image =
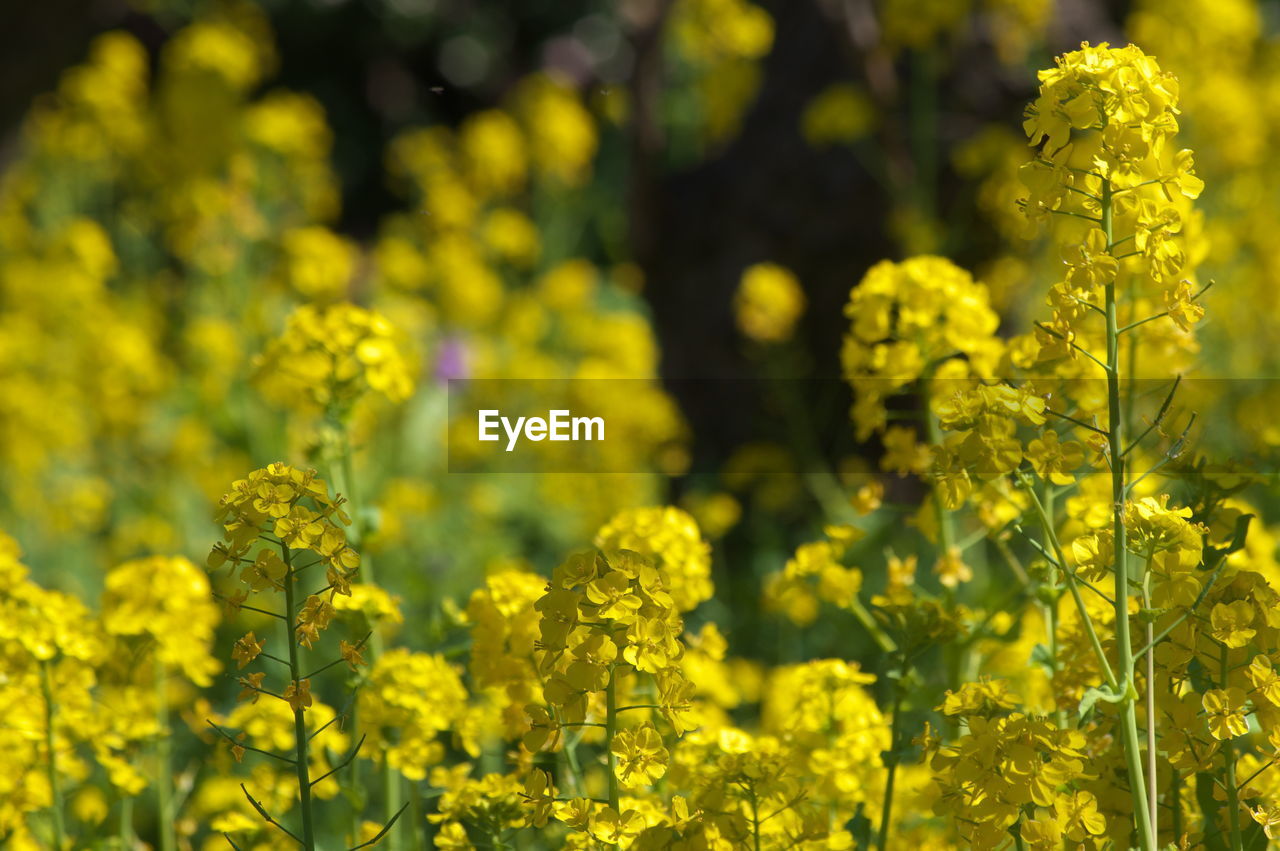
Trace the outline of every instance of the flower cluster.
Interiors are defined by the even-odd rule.
[[[413,389],[413,372],[394,328],[384,316],[348,303],[342,303],[324,307],[305,305],[300,307],[289,317],[284,332],[267,346],[255,364],[262,392],[284,405],[328,413],[346,411],[367,394],[378,394],[393,402],[401,402],[409,397]]]
[[[842,371],[856,393],[853,417],[860,440],[886,429],[888,416],[884,402],[894,394],[922,379],[940,378],[987,377],[996,374],[1004,349],[995,333],[999,319],[989,305],[985,287],[943,257],[915,257],[899,263],[883,261],[871,268],[852,292],[844,314],[851,320],[850,333],[845,336],[841,356]]]

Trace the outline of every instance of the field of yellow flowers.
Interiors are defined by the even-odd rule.
[[[1262,0],[1136,0],[1124,14],[1089,0],[607,0],[554,4],[370,2],[403,51],[438,52],[440,73],[369,156],[331,90],[292,72],[300,20],[289,3],[141,1],[29,105],[0,162],[0,849],[217,849],[681,849],[685,851],[960,849],[1260,849],[1280,844],[1280,492],[1277,487],[1280,278],[1280,16]],[[518,463],[475,437],[474,411],[589,406],[611,438],[589,445],[526,442]],[[702,201],[727,173],[775,215],[750,222],[729,194]],[[384,58],[370,90],[384,103],[413,76]],[[818,87],[791,77],[810,51],[839,67]],[[801,249],[821,234],[861,252],[837,257]],[[788,190],[742,164],[786,161]],[[824,207],[817,185],[865,187]],[[749,402],[717,403],[720,383],[745,387]]]

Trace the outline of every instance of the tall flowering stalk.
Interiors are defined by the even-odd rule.
[[[305,304],[290,315],[283,333],[266,347],[257,360],[257,380],[262,392],[291,411],[322,414],[321,453],[354,518],[345,531],[353,547],[360,547],[365,534],[363,507],[358,500],[354,458],[353,424],[359,404],[375,396],[396,404],[405,401],[413,392],[412,371],[396,327],[380,313],[344,302],[325,305]],[[400,806],[401,778],[383,752],[383,785],[387,818],[391,820]],[[378,623],[370,622],[369,662],[375,665],[384,648]],[[361,565],[362,583],[372,586],[375,581],[371,562],[366,558]],[[350,767],[352,789],[360,789],[360,764],[354,760]],[[397,851],[402,845],[401,827],[389,835],[389,848]]]
[[[312,678],[344,662],[353,669],[363,663],[360,643],[340,642],[338,657],[307,672],[299,648],[312,649],[336,614],[332,601],[338,595],[347,595],[361,559],[349,545],[342,527],[350,523],[341,497],[330,497],[326,483],[312,471],[302,471],[278,462],[235,483],[221,502],[220,515],[225,528],[224,540],[215,545],[208,561],[212,570],[229,564],[245,586],[230,598],[231,607],[253,611],[283,621],[288,654],[284,659],[264,651],[265,642],[250,632],[237,641],[232,655],[241,669],[261,658],[287,669],[288,682],[279,691],[265,685],[265,671],[241,676],[242,698],[255,701],[264,696],[287,703],[292,715],[295,747],[291,756],[244,745],[242,739],[210,721],[215,730],[230,742],[237,760],[249,749],[291,766],[296,777],[301,835],[286,828],[245,788],[244,794],[261,817],[309,851],[316,848],[316,828],[313,807],[313,787],[356,757],[363,740],[357,743],[343,763],[318,777],[312,777],[312,740],[324,727],[309,731],[307,712],[313,708]],[[251,594],[283,595],[283,612],[245,604]],[[323,585],[302,597],[298,586],[316,566],[324,569]],[[378,835],[378,839],[396,822],[397,812]]]
[[[1072,639],[1091,651],[1102,685],[1085,688],[1078,704],[1082,719],[1101,702],[1117,706],[1116,732],[1124,753],[1119,784],[1128,789],[1137,844],[1146,851],[1157,847],[1160,794],[1156,779],[1159,742],[1153,628],[1147,629],[1147,670],[1139,671],[1133,637],[1135,608],[1151,626],[1161,613],[1151,602],[1196,604],[1170,588],[1201,583],[1187,573],[1201,562],[1200,526],[1184,521],[1192,515],[1167,509],[1168,498],[1134,500],[1151,474],[1177,459],[1187,432],[1172,436],[1169,445],[1152,461],[1148,437],[1163,437],[1177,379],[1146,430],[1133,436],[1135,368],[1150,360],[1173,366],[1193,345],[1191,328],[1203,313],[1191,282],[1189,253],[1180,235],[1203,184],[1193,173],[1191,152],[1172,150],[1177,129],[1177,81],[1136,47],[1085,46],[1040,74],[1040,94],[1028,110],[1024,127],[1037,153],[1022,171],[1029,194],[1023,209],[1034,226],[1056,219],[1051,231],[1066,266],[1064,278],[1049,289],[1050,321],[1037,323],[1035,336],[1013,340],[1004,367],[1024,371],[1024,381],[963,387],[934,406],[948,435],[935,450],[935,477],[954,508],[970,497],[976,483],[1009,476],[1026,491],[1030,518],[1043,534],[1034,544],[1049,566],[1040,587],[1055,614],[1060,578],[1070,593],[1080,627]],[[1074,485],[1094,517],[1068,546],[1062,545],[1054,492]],[[1047,618],[1050,669],[1056,690],[1073,687],[1063,675],[1059,620]],[[1086,590],[1109,602],[1115,650],[1108,651],[1100,610],[1084,598]],[[994,812],[991,822],[999,831],[1018,822],[1017,811]],[[1084,463],[1090,449],[1105,483],[1077,471]],[[1146,454],[1151,466],[1135,478],[1130,468]],[[1144,692],[1148,710],[1141,726],[1137,714]],[[1086,834],[1105,822],[1081,821]],[[1106,579],[1114,586],[1110,595],[1096,584]],[[1208,501],[1200,510],[1208,518],[1215,504]],[[1101,379],[1106,394],[1093,392]]]
[[[1144,850],[1156,847],[1157,789],[1145,779],[1137,717],[1138,697],[1130,611],[1133,577],[1124,508],[1130,494],[1128,420],[1121,392],[1128,375],[1121,351],[1122,336],[1135,333],[1148,322],[1168,315],[1185,332],[1202,311],[1193,301],[1190,282],[1179,278],[1187,259],[1177,237],[1183,215],[1173,199],[1197,197],[1203,184],[1192,172],[1192,152],[1170,150],[1177,131],[1177,81],[1137,48],[1112,49],[1087,46],[1060,59],[1056,68],[1041,73],[1040,95],[1027,111],[1025,131],[1041,151],[1028,168],[1032,193],[1025,208],[1033,222],[1051,213],[1087,224],[1057,234],[1068,269],[1066,280],[1051,287],[1052,321],[1040,326],[1042,354],[1088,357],[1104,372],[1107,388],[1105,426],[1100,430],[1111,481],[1112,551],[1114,555],[1116,662],[1111,686],[1123,712],[1121,730],[1138,837]],[[1150,770],[1154,770],[1155,731],[1149,727]],[[1106,356],[1091,354],[1092,342],[1101,339]],[[1158,315],[1147,306],[1157,299],[1168,308]],[[1120,298],[1119,286],[1125,285],[1127,298]]]

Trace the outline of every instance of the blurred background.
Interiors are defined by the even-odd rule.
[[[277,458],[324,467],[332,421],[261,376],[264,355],[295,309],[350,300],[388,317],[414,376],[411,399],[362,403],[351,422],[364,545],[418,622],[449,630],[446,600],[463,599],[484,572],[518,561],[546,569],[622,508],[669,502],[689,510],[716,544],[719,595],[707,619],[757,610],[762,578],[824,522],[848,519],[847,492],[881,475],[884,446],[854,439],[839,357],[850,290],[876,261],[925,253],[945,254],[986,282],[1006,327],[1022,328],[1058,268],[1027,234],[1016,205],[1027,148],[1019,124],[1041,68],[1082,41],[1137,42],[1182,80],[1186,136],[1205,182],[1201,277],[1231,277],[1209,294],[1203,369],[1215,376],[1273,376],[1270,347],[1224,345],[1233,336],[1262,340],[1275,297],[1271,223],[1278,178],[1270,150],[1278,133],[1277,4],[1237,0],[1112,3],[1087,0],[489,0],[343,0],[206,2],[52,0],[13,8],[0,39],[0,522],[19,540],[38,579],[94,599],[106,565],[153,552],[203,557],[217,532],[210,511],[232,480]],[[611,475],[448,476],[444,453],[448,378],[621,378],[611,410],[627,440]],[[737,647],[747,654],[821,653],[844,629],[838,617],[800,634],[781,622],[746,631]],[[1244,440],[1278,443],[1266,397],[1234,409]],[[911,479],[885,473],[886,499],[910,517],[920,496]],[[728,397],[708,393],[703,378],[749,380]]]

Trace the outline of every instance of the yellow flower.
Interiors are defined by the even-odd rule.
[[[352,671],[356,671],[361,666],[366,664],[361,652],[361,643],[352,644],[344,640],[340,640],[340,656],[348,665]]]
[[[935,574],[943,585],[953,589],[973,578],[972,570],[962,557],[959,548],[952,547],[939,557],[933,568]]]
[[[1192,301],[1194,295],[1190,281],[1183,280],[1165,292],[1165,303],[1168,314],[1178,327],[1185,331],[1191,331],[1193,325],[1203,318],[1205,311],[1203,306]]]
[[[544,828],[553,811],[556,801],[557,791],[548,772],[539,768],[534,768],[529,773],[522,796],[533,810],[529,816],[529,822],[533,827]]]
[[[1042,436],[1029,442],[1026,449],[1025,456],[1041,479],[1045,480],[1057,485],[1070,485],[1076,480],[1071,471],[1079,467],[1084,461],[1084,449],[1078,442],[1073,441],[1061,442],[1056,432],[1046,431]]]
[[[1089,289],[1096,289],[1114,280],[1119,270],[1119,262],[1109,254],[1109,247],[1104,232],[1097,228],[1091,228],[1087,234],[1082,244],[1070,246],[1064,250],[1065,255],[1064,259],[1070,267],[1067,279],[1073,284]]]
[[[241,701],[248,700],[252,703],[256,703],[262,693],[262,684],[265,677],[265,672],[251,673],[239,678],[238,681],[242,687],[241,691],[236,698]]]
[[[645,827],[644,820],[636,810],[629,809],[620,814],[612,806],[607,806],[591,814],[588,828],[590,835],[603,843],[625,847]]]
[[[791,338],[796,322],[805,310],[806,302],[803,290],[794,275],[786,269],[774,263],[760,263],[750,267],[743,273],[734,300],[735,317],[739,330],[749,339],[763,343],[780,343]]]
[[[1017,705],[1014,696],[1009,693],[1007,683],[1002,680],[982,680],[984,681],[964,683],[957,691],[948,690],[942,705],[937,708],[950,716],[972,716],[989,717],[1007,709],[1012,709]]]
[[[661,619],[639,617],[628,628],[626,636],[627,644],[623,652],[624,658],[638,670],[653,673],[657,673],[669,667],[679,656],[682,650],[678,637],[678,628],[674,631],[671,624]]]
[[[1253,658],[1246,673],[1255,690],[1267,701],[1274,706],[1280,707],[1280,673],[1275,670],[1272,660],[1268,656],[1258,655]]]
[[[281,336],[270,342],[255,362],[256,378],[265,395],[277,402],[306,409],[343,412],[369,392],[380,395],[394,402],[403,402],[412,394],[413,372],[396,329],[383,315],[346,303],[337,303],[328,306],[304,305],[291,315]]]
[[[255,633],[251,631],[236,641],[231,657],[237,662],[237,668],[242,669],[259,655],[266,641],[257,641]]]
[[[1280,830],[1276,830],[1280,825],[1280,804],[1268,804],[1249,809],[1250,815],[1256,823],[1263,826],[1264,834],[1270,840],[1280,839]]]
[[[1206,713],[1209,730],[1215,739],[1222,740],[1244,735],[1248,730],[1244,707],[1248,698],[1244,691],[1236,687],[1231,687],[1225,690],[1215,689],[1207,691],[1202,698],[1202,705]]]
[[[614,736],[610,748],[617,760],[615,772],[619,780],[628,787],[651,785],[666,773],[669,754],[658,731],[651,724],[645,724],[632,730],[622,730]]]
[[[1066,836],[1073,841],[1082,842],[1087,835],[1100,836],[1106,832],[1106,819],[1098,810],[1096,797],[1092,793],[1085,791],[1076,791],[1067,796],[1060,796],[1053,801],[1054,813]]]
[[[623,571],[613,570],[588,584],[586,590],[586,597],[598,607],[597,616],[602,619],[613,619],[629,623],[634,617],[634,613],[642,607],[643,602],[640,597],[633,593],[631,580]]]
[[[1254,618],[1254,607],[1246,600],[1238,600],[1228,604],[1218,603],[1213,606],[1210,616],[1212,638],[1231,648],[1245,647],[1257,632],[1252,626]]]
[[[873,129],[877,117],[873,102],[862,89],[851,84],[839,83],[827,87],[806,105],[801,121],[803,135],[808,143],[816,148],[839,144],[850,144],[865,136]]]
[[[314,704],[310,691],[310,683],[308,679],[303,680],[290,682],[283,695],[285,700],[295,712],[302,712]]]
[[[335,301],[343,296],[354,272],[358,253],[354,244],[323,227],[310,226],[286,231],[280,239],[284,255],[284,275],[288,284],[303,297],[318,302]]]

